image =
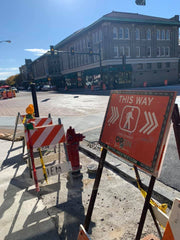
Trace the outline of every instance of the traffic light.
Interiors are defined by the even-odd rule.
[[[50,49],[51,55],[54,55],[54,46],[52,45],[51,44]]]
[[[93,55],[93,51],[90,47],[89,51],[89,55],[92,56]]]
[[[137,5],[146,5],[146,0],[137,0],[135,1]]]
[[[74,55],[75,54],[74,47],[71,47],[70,51],[71,55]]]

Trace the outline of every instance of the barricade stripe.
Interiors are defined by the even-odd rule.
[[[51,145],[54,145],[58,143],[59,142],[65,142],[65,135],[63,125],[60,130],[59,128],[59,130],[54,138],[51,143]]]
[[[52,123],[52,118],[39,118],[41,119],[36,119],[35,122],[35,126],[37,127],[45,125],[51,125]]]
[[[34,147],[41,147],[44,141],[44,138],[45,140],[52,130],[52,127],[38,127],[37,129],[33,130],[30,130],[33,132],[34,131],[34,134],[32,136],[32,142]]]
[[[174,238],[171,228],[170,223],[168,222],[166,227],[164,235],[162,240],[176,240],[176,238]]]
[[[43,145],[50,145],[51,143],[58,133],[59,127],[61,126],[56,125],[58,126],[54,126],[51,130],[50,134],[48,134],[46,138],[42,144]]]

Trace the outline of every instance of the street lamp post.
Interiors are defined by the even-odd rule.
[[[7,42],[7,43],[11,43],[11,40],[1,40],[0,43]]]

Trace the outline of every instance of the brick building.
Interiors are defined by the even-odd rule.
[[[178,82],[178,72],[179,60],[178,55],[179,19],[179,15],[169,19],[154,17],[131,13],[113,12],[105,15],[87,27],[80,30],[74,33],[59,43],[54,46],[55,52],[58,55],[54,63],[52,59],[55,56],[46,57],[47,53],[32,63],[34,65],[39,65],[43,58],[51,59],[52,66],[57,65],[58,69],[57,74],[57,78],[61,81],[58,86],[64,86],[64,82],[69,87],[89,87],[94,84],[102,88],[103,82],[109,88],[122,88],[131,86],[136,87],[146,85],[150,86],[163,85],[164,83],[173,84]],[[44,64],[44,73],[39,75],[49,76],[50,64]]]

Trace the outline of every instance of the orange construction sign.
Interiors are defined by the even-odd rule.
[[[90,240],[90,238],[82,225],[80,225],[80,230],[78,235],[78,239],[76,240]]]
[[[121,157],[127,160],[151,174],[155,176],[158,176],[165,147],[165,145],[170,125],[171,115],[173,110],[176,94],[175,92],[149,91],[112,91],[110,97],[104,121],[99,141],[101,145]]]

